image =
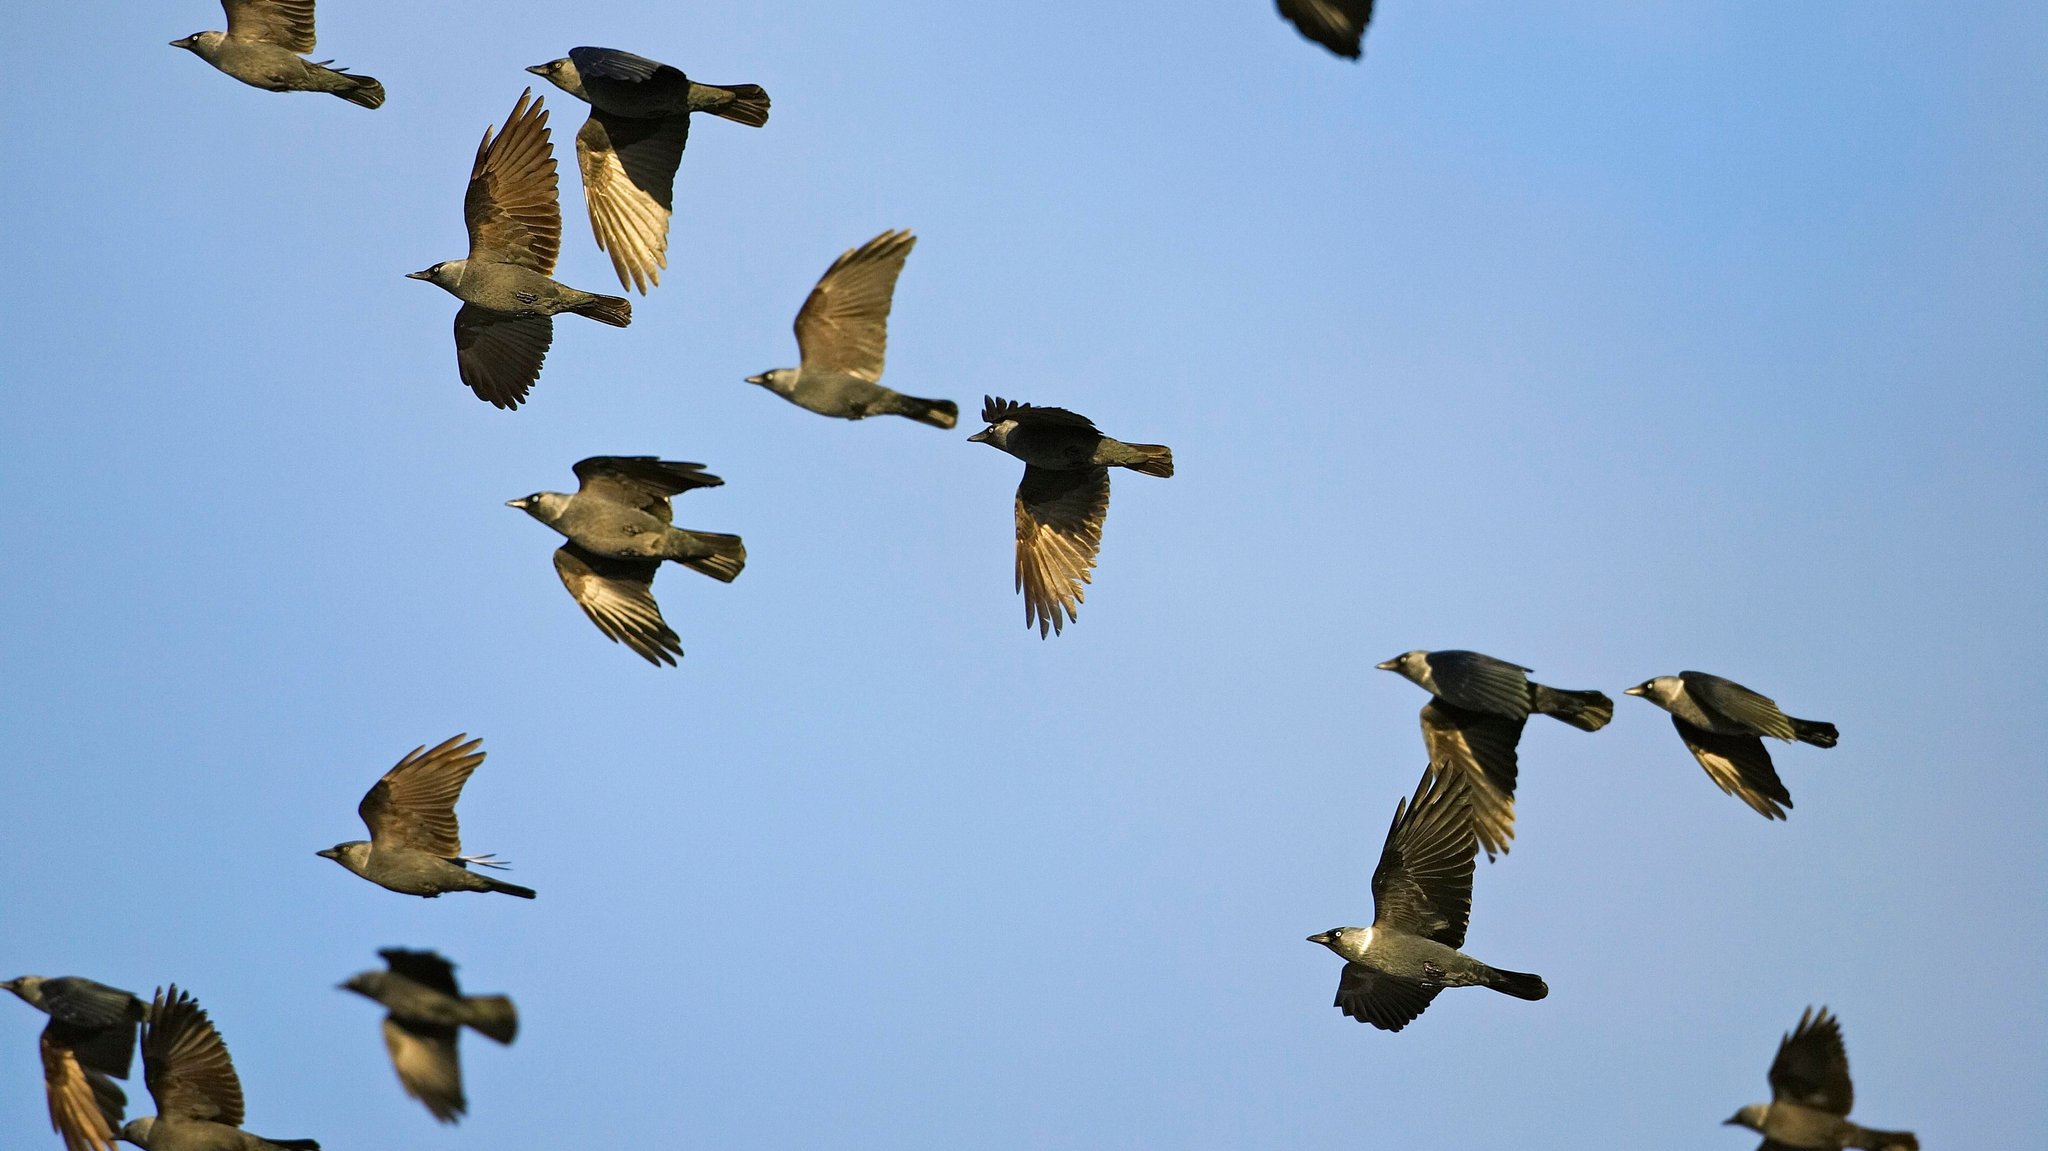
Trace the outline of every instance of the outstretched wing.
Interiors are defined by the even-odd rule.
[[[1838,1020],[1823,1007],[1817,1012],[1808,1007],[1795,1030],[1783,1038],[1769,1073],[1774,1102],[1790,1102],[1846,1117],[1853,1105],[1853,1088]]]
[[[315,47],[314,0],[223,0],[228,26],[226,30],[229,37],[240,41],[269,43],[296,53],[308,53]]]
[[[797,315],[794,325],[803,372],[848,376],[877,382],[884,371],[888,319],[897,280],[916,239],[908,230],[887,231],[840,255],[821,277]]]
[[[1335,1004],[1345,1015],[1387,1031],[1399,1031],[1426,1009],[1439,989],[1388,976],[1363,965],[1347,962],[1341,973]]]
[[[1467,777],[1463,773],[1426,771],[1412,799],[1400,801],[1371,882],[1375,906],[1375,925],[1429,938],[1454,948],[1461,946],[1466,932],[1477,849]]]
[[[480,749],[481,740],[459,734],[430,749],[415,748],[378,781],[359,804],[359,814],[370,831],[373,846],[410,848],[451,859],[461,854],[459,824],[454,810],[465,782],[486,757]]]
[[[1305,36],[1341,56],[1356,59],[1361,55],[1362,36],[1372,16],[1373,0],[1278,0],[1278,11]]]
[[[421,1102],[436,1119],[444,1123],[456,1123],[466,1110],[457,1044],[458,1027],[404,1020],[387,1015],[382,1024],[383,1035],[395,1070],[406,1093]]]
[[[546,274],[552,272],[558,255],[561,228],[556,169],[543,102],[526,89],[496,137],[488,128],[478,148],[465,197],[465,216],[470,242],[470,257],[520,265]]]
[[[147,1088],[155,1101],[159,1117],[210,1121],[239,1128],[244,1116],[242,1091],[225,1044],[205,1013],[190,996],[172,985],[167,993],[160,989],[155,995],[141,1040]]]
[[[48,1109],[53,1129],[60,1135],[68,1151],[116,1151],[116,1133],[123,1124],[126,1095],[103,1074],[83,1065],[76,1051],[54,1040],[51,1033],[58,1025],[53,1023],[43,1034],[39,1043],[44,1072]]]
[[[1028,627],[1035,623],[1044,637],[1048,628],[1057,633],[1065,621],[1075,618],[1099,551],[1102,526],[1109,501],[1108,469],[1098,467],[1064,471],[1027,466],[1015,500],[1016,548],[1016,585],[1025,598]]]
[[[1021,424],[1044,426],[1063,426],[1079,428],[1100,434],[1091,420],[1069,410],[1055,407],[1043,407],[985,395],[982,416],[983,421],[992,425],[1008,419],[1015,419]]]
[[[1461,650],[1430,652],[1426,658],[1437,695],[1458,707],[1520,719],[1529,715],[1530,693],[1526,668],[1481,653]]]
[[[1726,793],[1733,794],[1766,818],[1783,819],[1792,802],[1789,792],[1776,773],[1769,754],[1760,737],[1752,735],[1724,735],[1704,730],[1674,715],[1673,724],[1688,748],[1716,785]]]
[[[508,316],[465,303],[458,311],[453,325],[460,378],[478,397],[502,409],[515,409],[523,403],[541,370],[552,339],[552,316]]]
[[[421,985],[440,991],[452,997],[460,996],[452,963],[434,951],[416,951],[399,948],[379,949],[378,955],[385,960],[390,971]]]
[[[553,553],[556,570],[566,588],[593,623],[608,637],[625,645],[651,663],[673,665],[683,653],[678,636],[667,626],[651,593],[651,585],[661,561],[614,559],[591,552],[570,543]]]
[[[666,522],[673,522],[670,497],[692,489],[721,486],[724,482],[720,477],[704,472],[703,464],[663,460],[649,456],[625,457],[599,456],[582,459],[572,467],[579,480],[578,496],[587,495],[641,510]]]
[[[1773,700],[1725,678],[1687,670],[1679,676],[1686,690],[1711,718],[1728,721],[1757,735],[1790,741],[1794,738],[1794,731],[1789,719]]]
[[[1518,743],[1527,720],[1463,709],[1435,697],[1421,709],[1420,722],[1432,771],[1461,773],[1467,780],[1475,832],[1490,859],[1507,851],[1514,834],[1514,797],[1518,773]]]
[[[667,235],[672,214],[674,177],[689,136],[688,114],[655,119],[618,117],[594,108],[576,138],[578,160],[594,235],[599,248],[609,254],[621,284],[645,294],[666,266]]]

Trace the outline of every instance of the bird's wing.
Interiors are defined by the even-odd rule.
[[[1426,1009],[1439,990],[1406,980],[1393,978],[1356,963],[1345,963],[1334,1003],[1345,1015],[1387,1031],[1399,1031]]]
[[[1016,585],[1025,598],[1028,628],[1035,622],[1043,637],[1048,629],[1060,632],[1064,621],[1075,618],[1099,550],[1102,526],[1109,502],[1108,470],[1100,467],[1061,471],[1027,466],[1015,500],[1016,548]]]
[[[622,642],[651,663],[674,665],[682,653],[679,637],[665,623],[650,588],[661,561],[612,559],[585,550],[571,543],[554,552],[554,565],[565,587],[599,630],[616,642]]]
[[[53,1020],[80,1027],[98,1029],[139,1021],[143,1013],[143,1004],[129,992],[79,977],[61,977],[44,981],[44,1008]]]
[[[803,370],[828,375],[846,375],[876,383],[884,371],[887,329],[895,285],[916,238],[906,230],[887,231],[840,255],[821,277],[797,315],[794,326]]]
[[[394,1067],[405,1091],[424,1105],[441,1122],[454,1123],[466,1112],[466,1100],[463,1093],[457,1044],[458,1027],[402,1021],[387,1015],[382,1024],[383,1035]]]
[[[984,422],[994,424],[1007,419],[1014,419],[1020,423],[1042,426],[1062,426],[1079,428],[1100,435],[1092,421],[1069,410],[1055,407],[1043,407],[985,395],[982,416]]]
[[[1436,685],[1436,694],[1459,707],[1517,718],[1528,716],[1530,691],[1525,668],[1477,652],[1461,651],[1438,651],[1428,655],[1429,668]]]
[[[1760,737],[1751,735],[1724,735],[1706,731],[1674,715],[1672,722],[1686,745],[1717,786],[1726,793],[1733,794],[1767,818],[1783,819],[1792,802],[1789,792],[1776,773],[1768,752]]]
[[[1403,800],[1398,806],[1371,884],[1375,905],[1375,925],[1429,938],[1454,948],[1461,946],[1466,932],[1477,847],[1468,780],[1464,773],[1425,771],[1412,800]]]
[[[244,1116],[242,1091],[226,1046],[205,1013],[190,996],[172,985],[168,993],[158,990],[141,1034],[146,1084],[161,1117],[210,1121],[239,1128]]]
[[[390,971],[421,985],[440,991],[452,997],[460,995],[452,963],[437,953],[430,951],[416,951],[400,948],[379,949],[378,955],[385,960]]]
[[[673,522],[670,497],[692,489],[721,486],[724,482],[720,477],[704,472],[702,464],[662,460],[651,456],[631,457],[598,456],[586,458],[575,464],[573,469],[579,480],[578,495],[590,495],[603,500],[636,508],[666,522]]]
[[[227,34],[232,39],[247,42],[266,42],[299,54],[311,52],[315,46],[315,0],[222,0],[227,19]]]
[[[72,1052],[84,1068],[118,1078],[126,1078],[131,1068],[138,1023],[130,1019],[103,1026],[94,1026],[73,1024],[53,1017],[43,1034],[49,1041]],[[137,1011],[139,1017],[141,1006],[138,1002]]]
[[[1514,796],[1518,772],[1517,745],[1527,721],[1463,708],[1434,698],[1421,709],[1420,722],[1432,771],[1455,771],[1466,775],[1476,835],[1490,858],[1507,851],[1514,832]]]
[[[642,83],[665,73],[673,74],[674,80],[687,81],[679,69],[630,52],[614,49],[584,46],[571,49],[568,54],[577,69],[579,76],[626,83]]]
[[[418,747],[382,776],[359,803],[359,814],[370,831],[372,846],[409,848],[448,858],[461,855],[459,824],[454,810],[465,782],[486,757],[480,749],[481,740],[459,734],[432,748]]]
[[[1796,1029],[1782,1039],[1768,1076],[1774,1102],[1790,1102],[1845,1117],[1852,1109],[1853,1089],[1838,1020],[1823,1007],[1817,1014],[1810,1008],[1804,1011]]]
[[[1680,677],[1688,694],[1711,716],[1728,720],[1747,728],[1755,734],[1789,741],[1794,738],[1793,726],[1773,700],[1732,681],[1705,673],[1686,671]]]
[[[51,1029],[46,1029],[40,1041],[48,1107],[53,1129],[61,1135],[67,1151],[116,1151],[116,1131],[123,1125],[126,1095],[104,1075],[83,1065],[74,1050],[52,1039]]]
[[[455,315],[454,330],[460,378],[478,397],[502,409],[515,409],[524,402],[542,367],[552,339],[552,316],[507,316],[465,303]]]
[[[1339,55],[1355,59],[1360,56],[1362,37],[1372,14],[1373,0],[1278,0],[1278,10],[1305,36]]]
[[[688,114],[656,119],[616,117],[594,109],[575,139],[591,225],[599,248],[609,254],[621,284],[645,294],[666,266],[667,235],[673,208],[673,181],[690,132]]]
[[[523,92],[502,130],[495,135],[488,128],[476,154],[464,204],[471,256],[519,265],[551,274],[559,251],[561,225],[557,189],[557,174],[543,102],[528,90]]]

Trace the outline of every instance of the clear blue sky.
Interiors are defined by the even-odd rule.
[[[4,135],[10,264],[0,356],[0,970],[191,987],[229,1039],[259,1133],[377,1147],[1656,1148],[1747,1151],[1755,1137],[1716,1124],[1764,1091],[1773,1044],[1811,1002],[1843,1017],[1862,1118],[1952,1148],[2048,1145],[2048,857],[2042,689],[2048,586],[2048,14],[2034,5],[1385,2],[1358,67],[1300,40],[1263,1],[323,2],[320,52],[386,82],[383,110],[247,89],[165,42],[222,21],[214,3],[17,10]],[[459,201],[475,143],[533,79],[519,70],[583,43],[620,47],[773,94],[766,129],[699,120],[679,176],[670,273],[624,332],[568,318],[528,408],[496,412],[456,382],[448,296],[401,274],[464,253]],[[1371,915],[1367,883],[1391,810],[1421,769],[1417,690],[1371,665],[1407,648],[1462,646],[1531,664],[1546,683],[1615,693],[1618,718],[1596,736],[1531,722],[1513,854],[1478,871],[1470,950],[1550,980],[1547,1002],[1452,992],[1399,1036],[1353,1024],[1330,1008],[1339,962],[1303,936]],[[1040,643],[1010,587],[1012,459],[907,421],[828,422],[740,382],[795,358],[789,318],[834,255],[890,226],[920,234],[897,295],[887,383],[976,409],[984,392],[1075,407],[1116,435],[1175,447],[1173,480],[1118,474],[1099,574],[1077,626]],[[704,461],[728,486],[681,500],[680,523],[745,534],[752,563],[729,588],[672,567],[655,586],[688,657],[656,671],[586,623],[548,565],[557,538],[501,501],[572,482],[570,463],[603,452]],[[312,852],[358,834],[357,798],[403,752],[465,730],[491,752],[460,808],[469,847],[508,856],[541,898],[410,900],[357,881]],[[333,988],[388,944],[442,949],[472,989],[515,994],[526,1026],[513,1049],[465,1041],[472,1118],[448,1132],[398,1090],[368,1003]],[[1843,731],[1838,749],[1773,748],[1797,809],[1771,824],[1713,788],[1657,710],[1619,690],[1686,667],[1727,674]],[[0,1004],[0,1144],[49,1149],[30,1010]],[[616,290],[589,233],[570,144],[583,107],[545,87],[564,170],[564,281]]]

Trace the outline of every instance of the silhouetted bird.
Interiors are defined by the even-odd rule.
[[[170,42],[171,46],[187,49],[220,71],[252,86],[275,92],[294,91],[327,92],[365,108],[378,108],[385,100],[385,90],[377,80],[332,67],[332,61],[314,62],[300,58],[315,47],[314,0],[222,0],[228,23],[227,31],[204,31]]]
[[[749,84],[724,87],[695,83],[676,68],[627,52],[607,48],[577,47],[565,57],[525,69],[590,104],[592,112],[577,137],[577,149],[589,213],[598,246],[610,254],[621,283],[645,293],[666,266],[667,233],[673,206],[673,181],[688,138],[690,112],[707,112],[747,126],[760,127],[768,120],[770,103],[763,88]]]
[[[1678,733],[1710,777],[1724,792],[1735,795],[1767,818],[1782,819],[1793,802],[1761,740],[1762,735],[1831,749],[1839,740],[1834,724],[1785,716],[1774,701],[1725,678],[1687,670],[1676,676],[1659,676],[1627,690],[1625,694],[1644,698],[1670,712]]]
[[[84,978],[23,976],[0,983],[3,988],[50,1016],[39,1041],[50,1121],[69,1151],[112,1151],[125,1115],[126,1095],[111,1079],[128,1077],[136,1041],[136,1028],[148,1009],[135,995]]]
[[[1507,851],[1514,832],[1514,795],[1518,772],[1517,743],[1530,713],[1545,714],[1585,731],[1597,731],[1612,719],[1613,701],[1599,691],[1564,691],[1529,681],[1528,669],[1477,652],[1454,650],[1432,652],[1415,650],[1376,665],[1381,670],[1394,671],[1430,692],[1434,698],[1420,710],[1421,726],[1432,770],[1457,770],[1470,776],[1474,817],[1479,842],[1491,858]]]
[[[360,972],[339,986],[381,1003],[388,1009],[381,1029],[393,1064],[406,1093],[424,1104],[437,1120],[454,1124],[466,1111],[458,1051],[459,1029],[466,1025],[503,1045],[512,1043],[519,1022],[514,1004],[506,996],[461,996],[452,963],[434,952],[392,948],[379,951],[389,970]]]
[[[538,492],[509,502],[569,540],[554,553],[554,565],[565,587],[599,630],[616,642],[622,642],[651,663],[674,665],[682,653],[678,636],[665,624],[650,588],[663,560],[673,561],[726,583],[736,578],[747,562],[741,537],[673,528],[670,497],[695,488],[722,486],[722,478],[702,472],[703,465],[639,457],[588,457],[573,466],[580,483],[577,493]]]
[[[320,1151],[318,1142],[311,1139],[270,1140],[239,1130],[244,1118],[243,1092],[224,1043],[205,1013],[190,996],[172,985],[167,993],[159,988],[149,1009],[141,1040],[146,1084],[156,1104],[158,1115],[128,1121],[119,1137],[151,1151]]]
[[[886,351],[887,327],[895,284],[916,238],[907,231],[888,231],[839,256],[819,280],[798,313],[794,326],[802,363],[798,369],[776,368],[746,379],[800,406],[823,415],[855,420],[874,415],[900,415],[941,428],[952,428],[957,424],[958,408],[954,402],[906,396],[879,385]]]
[[[1823,1007],[1817,1015],[1808,1007],[1794,1032],[1783,1037],[1769,1074],[1773,1102],[1745,1106],[1723,1124],[1746,1127],[1766,1136],[1758,1151],[1803,1151],[1807,1149],[1881,1151],[1918,1151],[1919,1143],[1914,1133],[1878,1131],[1861,1127],[1845,1119],[1853,1105],[1853,1089],[1838,1020]]]
[[[1399,1031],[1425,1010],[1438,992],[1446,987],[1483,986],[1529,1001],[1546,998],[1548,987],[1539,976],[1496,969],[1460,952],[1466,933],[1477,844],[1471,816],[1467,775],[1426,771],[1412,799],[1400,801],[1371,882],[1376,914],[1371,927],[1339,927],[1307,938],[1346,959],[1335,1001],[1344,1014],[1384,1030]]]
[[[469,776],[485,759],[479,743],[460,733],[429,750],[422,746],[405,756],[371,788],[360,803],[357,812],[369,830],[371,840],[345,842],[315,853],[392,892],[431,898],[460,891],[499,892],[532,900],[535,891],[471,871],[470,865],[502,869],[508,865],[490,855],[463,855],[455,806]]]
[[[1280,14],[1294,24],[1305,37],[1321,44],[1337,55],[1354,59],[1360,58],[1362,38],[1372,15],[1374,0],[1277,0]]]
[[[1101,434],[1089,420],[1068,410],[985,397],[982,419],[990,425],[967,439],[992,445],[1027,463],[1016,497],[1016,585],[1026,600],[1027,629],[1035,623],[1043,636],[1075,618],[1099,551],[1102,526],[1109,502],[1108,466],[1121,466],[1150,476],[1169,477],[1175,474],[1171,450],[1161,445],[1124,443]]]
[[[453,323],[461,379],[481,398],[503,409],[518,408],[539,375],[553,336],[552,316],[566,311],[621,328],[631,323],[631,304],[626,299],[580,291],[551,279],[559,249],[561,224],[557,192],[557,173],[542,103],[527,91],[519,98],[501,133],[485,132],[474,161],[463,205],[470,246],[468,258],[442,262],[407,276],[440,286],[464,302]]]

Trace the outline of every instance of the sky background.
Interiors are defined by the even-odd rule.
[[[1,197],[10,223],[0,380],[0,970],[191,988],[231,1044],[256,1132],[349,1147],[1751,1148],[1755,1136],[1716,1125],[1765,1089],[1774,1044],[1810,1003],[1841,1014],[1864,1123],[1916,1129],[1929,1147],[2048,1146],[2048,807],[2041,653],[2048,644],[2048,13],[2040,5],[1385,2],[1357,66],[1300,39],[1266,1],[323,2],[319,51],[387,84],[384,109],[246,88],[165,42],[223,21],[216,5],[30,5],[14,13]],[[448,295],[402,274],[465,253],[460,203],[475,143],[531,82],[547,97],[563,172],[563,282],[618,290],[590,235],[572,151],[584,106],[520,71],[584,43],[624,48],[773,96],[765,129],[699,118],[678,179],[670,270],[624,332],[568,317],[528,407],[500,413],[458,384]],[[1608,730],[1528,725],[1513,853],[1478,870],[1468,951],[1550,981],[1545,1003],[1452,991],[1398,1036],[1347,1021],[1329,1005],[1341,963],[1304,935],[1371,919],[1368,883],[1392,810],[1422,769],[1417,689],[1371,665],[1414,648],[1473,647],[1617,698]],[[501,502],[571,484],[579,457],[642,453],[704,463],[728,484],[679,499],[679,524],[745,535],[751,566],[729,587],[670,566],[654,586],[688,658],[656,670],[588,624],[550,569],[557,536]],[[1011,588],[1014,459],[964,441],[984,393],[1076,408],[1118,437],[1173,445],[1172,480],[1117,473],[1101,562],[1078,624],[1041,643]],[[891,226],[920,235],[896,295],[886,384],[962,404],[959,429],[821,419],[741,382],[796,358],[789,320],[833,257]],[[460,805],[466,847],[507,856],[540,899],[399,897],[312,854],[361,833],[357,800],[405,752],[462,730],[490,752]],[[524,1018],[515,1047],[463,1040],[471,1118],[443,1130],[396,1085],[371,1003],[333,988],[391,944],[443,950],[471,991],[512,993]],[[1681,668],[1727,675],[1843,732],[1838,749],[1771,748],[1797,808],[1775,824],[1714,789],[1658,710],[1620,690]],[[0,1145],[50,1148],[30,1009],[0,1005]]]

